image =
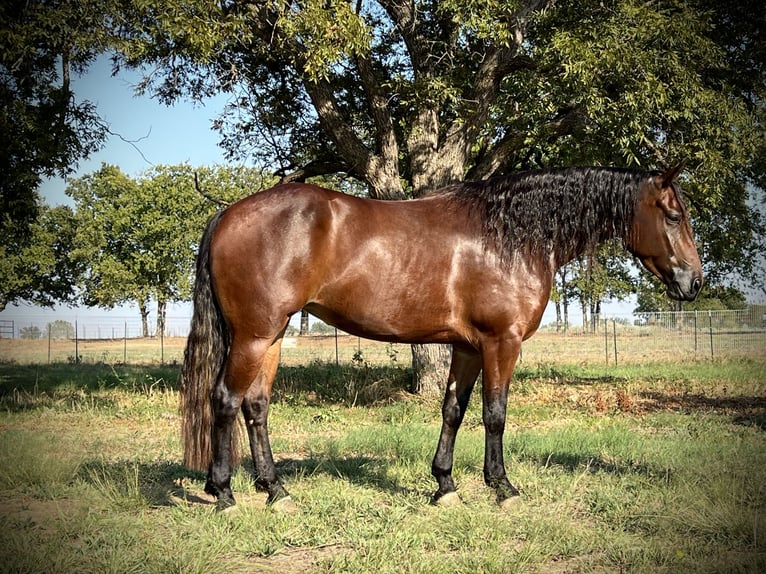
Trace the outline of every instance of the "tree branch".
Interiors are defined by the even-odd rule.
[[[349,166],[341,160],[313,160],[307,164],[288,173],[284,171],[280,171],[274,174],[281,177],[279,183],[304,182],[307,178],[323,175],[328,175],[338,173],[349,173]]]
[[[473,168],[469,171],[468,178],[473,180],[478,179],[486,179],[507,168],[512,160],[514,154],[523,148],[525,143],[525,137],[524,133],[510,132],[504,135],[496,144],[479,155]],[[552,142],[564,136],[572,134],[586,126],[588,119],[579,107],[574,106],[560,111],[556,117],[541,127],[541,130],[548,142]]]
[[[507,134],[501,139],[490,149],[486,150],[477,158],[477,162],[471,169],[467,175],[467,179],[472,180],[483,180],[493,176],[502,169],[507,166],[514,154],[519,150],[523,148],[525,138],[523,134],[512,132]]]
[[[369,183],[371,196],[382,199],[401,199],[405,197],[398,174],[397,164],[391,162],[389,158],[372,153],[347,123],[337,106],[332,88],[325,80],[314,81],[304,80],[304,85],[318,114],[321,123],[336,145],[340,154],[349,165],[349,171],[360,176]]]
[[[199,184],[198,178],[198,174],[195,170],[194,175],[194,182],[196,191],[203,197],[208,200],[224,208],[229,206],[231,204],[218,198],[211,196],[202,190]]]
[[[427,69],[428,57],[429,52],[424,37],[418,30],[415,8],[415,3],[410,0],[379,0],[380,4],[394,23],[395,28],[399,30],[410,57],[410,61],[417,75]]]
[[[359,71],[363,89],[367,97],[370,110],[376,129],[376,142],[381,159],[386,165],[397,166],[399,149],[392,119],[388,105],[388,99],[377,81],[371,61],[367,54],[356,58],[357,67]]]

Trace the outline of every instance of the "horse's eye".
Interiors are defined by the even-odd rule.
[[[666,215],[666,220],[668,224],[673,225],[677,225],[681,222],[682,218],[681,214],[676,212],[671,212],[667,214]]]

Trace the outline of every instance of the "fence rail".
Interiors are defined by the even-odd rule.
[[[766,359],[766,306],[753,306],[744,310],[664,313],[651,313],[627,317],[602,317],[593,323],[595,328],[586,330],[571,328],[557,332],[554,325],[544,327],[523,345],[521,361],[531,363],[552,363],[571,362],[613,365],[628,362],[703,360],[722,357],[750,357]],[[165,333],[143,338],[140,322],[122,319],[38,322],[33,319],[13,322],[12,326],[0,330],[0,361],[11,361],[21,364],[58,362],[155,363],[176,363],[181,361],[190,320],[187,316],[167,320]],[[282,361],[291,364],[304,364],[314,361],[349,363],[409,364],[409,346],[375,342],[336,332],[330,336],[287,337],[283,346]]]

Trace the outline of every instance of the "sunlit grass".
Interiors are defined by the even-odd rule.
[[[436,485],[429,473],[440,422],[440,401],[409,396],[402,389],[409,372],[399,366],[316,366],[285,368],[276,384],[270,426],[279,472],[301,511],[288,516],[266,509],[249,476],[250,460],[237,469],[232,483],[240,504],[237,514],[217,514],[212,505],[189,498],[203,489],[205,474],[188,471],[181,466],[174,368],[107,366],[0,367],[0,524],[5,534],[0,560],[4,570],[18,572],[333,572],[417,573],[534,572],[766,572],[766,537],[763,533],[766,474],[766,399],[763,363],[736,361],[683,367],[649,364],[608,373],[585,366],[522,365],[510,396],[505,451],[510,478],[522,490],[522,504],[513,512],[500,512],[482,478],[484,440],[479,395],[474,396],[456,445],[454,474],[464,505],[446,510],[429,504]]]

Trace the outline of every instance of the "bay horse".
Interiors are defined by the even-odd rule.
[[[245,198],[210,218],[198,251],[193,316],[180,377],[184,463],[188,468],[207,471],[206,492],[215,496],[220,510],[235,504],[229,479],[237,461],[235,431],[237,412],[242,411],[249,439],[256,485],[267,492],[269,504],[292,503],[276,472],[267,427],[271,390],[279,360],[281,342],[291,316],[304,308],[324,321],[354,335],[389,342],[452,344],[453,351],[442,410],[443,422],[431,471],[439,486],[433,498],[443,504],[458,502],[452,471],[455,439],[477,378],[482,371],[483,422],[485,430],[484,480],[495,492],[500,506],[519,499],[519,491],[507,479],[502,445],[509,386],[522,343],[536,331],[549,298],[554,272],[562,265],[611,238],[617,238],[643,265],[666,285],[671,298],[693,301],[702,286],[702,268],[677,180],[681,166],[663,172],[586,167],[525,172],[481,181],[454,184],[415,201],[381,201],[355,197],[303,183],[283,184]]]

